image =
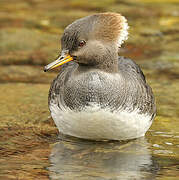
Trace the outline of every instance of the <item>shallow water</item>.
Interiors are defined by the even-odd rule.
[[[179,21],[178,0],[161,0],[113,1],[105,0],[103,4],[96,1],[86,4],[79,0],[74,1],[70,0],[68,4],[62,0],[50,4],[48,0],[40,1],[31,0],[27,3],[21,0],[17,0],[16,6],[8,1],[0,1],[0,6],[3,10],[0,14],[0,37],[1,41],[0,48],[0,156],[0,180],[18,179],[23,180],[35,179],[92,180],[134,180],[150,180],[154,179],[159,180],[179,180],[179,174],[179,65],[178,42],[179,36]],[[147,133],[145,137],[125,142],[98,142],[86,141],[75,138],[67,137],[59,135],[48,110],[47,100],[50,83],[56,75],[57,72],[43,73],[43,65],[56,56],[59,51],[59,36],[65,26],[77,18],[100,11],[111,11],[122,12],[128,19],[131,27],[129,39],[126,43],[125,47],[121,47],[121,54],[134,59],[141,67],[147,79],[155,94],[157,106],[157,116],[150,129]],[[64,9],[70,6],[69,13],[65,13]]]
[[[60,179],[141,179],[154,179],[169,180],[167,179],[177,180],[179,176],[179,134],[178,129],[179,125],[178,116],[178,102],[175,98],[179,96],[176,87],[178,82],[166,78],[165,82],[152,79],[150,83],[154,91],[158,105],[158,114],[152,126],[145,137],[127,142],[103,142],[105,143],[85,141],[74,138],[64,137],[58,137],[58,133],[54,124],[49,115],[47,104],[47,97],[49,85],[44,84],[8,83],[0,85],[1,103],[1,112],[0,116],[1,122],[0,136],[1,140],[0,145],[0,179],[31,179]],[[170,88],[166,87],[170,84]]]

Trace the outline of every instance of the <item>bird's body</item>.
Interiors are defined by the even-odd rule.
[[[117,36],[111,33],[107,33],[108,30],[104,28],[100,35],[99,41],[93,33],[81,33],[81,28],[84,27],[93,31],[99,35],[97,29],[91,26],[96,24],[101,28],[98,24],[99,18],[106,22],[103,18],[102,15],[109,20],[108,25],[114,21],[113,24],[116,24],[116,20],[123,23],[120,27],[126,28],[124,19],[117,14],[111,13],[103,13],[101,16],[95,15],[79,20],[68,27],[67,28],[62,38],[62,48],[71,50],[71,56],[75,58],[75,62],[70,62],[62,66],[58,76],[52,83],[49,94],[49,107],[53,118],[60,132],[69,135],[86,139],[101,140],[123,140],[137,138],[145,135],[145,133],[150,127],[156,112],[155,104],[153,94],[151,89],[146,82],[145,78],[139,66],[129,59],[118,56],[117,52],[119,47],[117,43],[121,43],[126,37]],[[85,47],[75,48],[75,44],[78,40],[80,36],[85,40]],[[112,36],[117,39],[116,44],[110,44],[110,39],[105,35],[101,35],[103,33]],[[116,33],[123,33],[125,36],[127,33],[123,31],[116,31]],[[102,40],[105,45],[104,47],[101,43]],[[91,23],[86,23],[87,21]]]

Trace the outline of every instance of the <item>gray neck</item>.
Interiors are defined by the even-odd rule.
[[[95,68],[105,71],[105,72],[114,73],[118,72],[118,54],[108,54],[108,56],[104,56],[103,60],[98,64],[97,64]]]
[[[99,56],[94,59],[89,59],[86,61],[84,61],[78,62],[79,66],[79,71],[86,71],[95,69],[99,69],[99,70],[111,73],[115,73],[118,72],[118,55],[117,50],[113,47],[108,47],[104,53],[99,54]]]
[[[97,68],[110,73],[114,73],[118,72],[118,50],[117,46],[114,45],[116,44],[107,44],[109,45],[104,47],[106,47],[104,54],[102,54],[100,61],[97,62],[99,62],[96,67]]]

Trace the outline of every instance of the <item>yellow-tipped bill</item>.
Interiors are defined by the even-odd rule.
[[[49,70],[50,69],[52,69],[59,66],[64,64],[68,62],[73,60],[73,56],[72,58],[68,53],[68,55],[60,56],[58,59],[51,63],[45,66],[44,69],[45,72]]]

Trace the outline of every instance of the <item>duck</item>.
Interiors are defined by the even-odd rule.
[[[51,115],[60,133],[66,135],[84,139],[100,141],[107,140],[126,140],[135,139],[144,136],[147,131],[150,127],[156,115],[156,106],[154,96],[151,88],[147,83],[144,75],[140,67],[131,59],[120,56],[120,50],[121,46],[128,37],[128,30],[129,26],[125,17],[118,13],[110,12],[104,12],[91,15],[76,20],[65,28],[64,32],[61,38],[61,52],[57,59],[43,68],[45,72],[61,65],[58,76],[52,82],[49,92],[48,103]]]

